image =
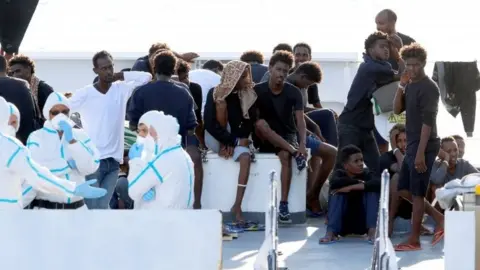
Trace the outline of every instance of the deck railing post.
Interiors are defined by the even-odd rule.
[[[278,208],[277,210],[278,200],[278,187],[275,175],[276,175],[276,171],[271,171],[269,175],[270,181],[270,197],[268,209],[266,216],[266,226],[268,222],[268,227],[266,227],[266,234],[267,238],[270,243],[270,249],[268,253],[268,270],[277,270],[278,264],[277,256],[278,238],[278,227],[277,216]]]
[[[397,270],[396,256],[391,242],[388,236],[389,214],[389,202],[390,180],[390,176],[387,170],[382,173],[381,180],[381,190],[378,215],[374,249],[373,250],[372,262],[371,267],[372,270]]]

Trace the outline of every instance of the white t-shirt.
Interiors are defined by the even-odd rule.
[[[107,93],[104,94],[98,91],[93,85],[89,85],[81,89],[76,90],[70,100],[70,106],[71,112],[79,112],[81,117],[83,129],[85,130],[100,153],[100,159],[113,158],[121,163],[123,158],[124,144],[124,127],[127,102],[134,89],[151,81],[152,77],[150,73],[135,71],[129,72],[124,72],[124,81],[117,81],[113,83]]]
[[[201,112],[203,117],[204,111],[204,109],[206,102],[207,95],[210,89],[217,86],[219,83],[220,85],[221,76],[214,72],[206,69],[194,69],[196,70],[191,70],[189,73],[189,80],[200,85],[202,89],[202,103]]]

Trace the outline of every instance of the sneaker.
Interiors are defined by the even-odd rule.
[[[297,165],[297,169],[300,171],[302,171],[306,166],[307,162],[305,157],[297,152],[295,152],[294,155],[295,160]]]
[[[292,222],[289,211],[288,206],[288,202],[280,202],[278,218],[279,218],[279,223],[287,223],[287,224]]]

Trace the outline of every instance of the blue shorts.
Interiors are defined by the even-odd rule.
[[[306,140],[306,148],[310,149],[311,155],[315,156],[319,154],[319,150],[320,146],[322,143],[317,137],[311,135],[307,135]]]
[[[182,137],[182,147],[185,148],[188,146],[194,146],[198,147],[200,144],[198,138],[194,135],[187,135],[184,137]]]

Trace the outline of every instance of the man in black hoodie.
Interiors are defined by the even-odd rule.
[[[0,94],[5,100],[14,104],[18,109],[21,115],[20,128],[17,134],[17,138],[25,144],[29,135],[38,128],[38,113],[35,109],[33,98],[28,87],[28,83],[24,80],[10,77],[7,76],[7,63],[5,58],[0,55]]]

